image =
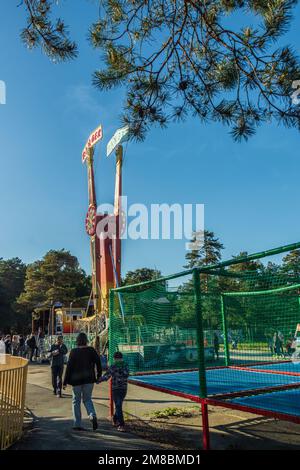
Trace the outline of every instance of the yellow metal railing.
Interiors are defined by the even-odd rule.
[[[4,450],[10,446],[21,437],[22,433],[24,413],[26,385],[27,377],[28,361],[25,359],[8,355],[0,355],[0,450]]]

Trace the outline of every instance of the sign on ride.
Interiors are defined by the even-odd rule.
[[[103,136],[102,127],[100,124],[90,135],[83,150],[82,155],[82,163],[84,163],[88,155],[88,149],[94,146],[97,142],[101,140]]]
[[[128,126],[124,126],[124,127],[117,130],[107,145],[107,157],[109,157],[109,156],[117,146],[121,144],[126,139],[129,129],[129,127]]]

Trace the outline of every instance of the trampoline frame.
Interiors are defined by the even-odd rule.
[[[149,287],[158,283],[188,275],[192,275],[193,279],[194,305],[194,310],[196,325],[198,352],[198,364],[196,369],[199,374],[199,397],[197,396],[164,388],[150,384],[142,383],[137,380],[129,379],[129,383],[187,399],[194,402],[200,403],[202,412],[203,442],[203,448],[207,451],[210,447],[210,439],[208,415],[208,405],[217,406],[239,410],[263,416],[268,416],[293,422],[300,423],[300,417],[278,412],[229,402],[225,399],[236,397],[247,396],[271,392],[282,391],[300,387],[300,382],[261,388],[211,396],[207,396],[206,369],[206,363],[204,351],[204,335],[202,309],[202,298],[200,273],[216,275],[225,275],[224,268],[234,265],[280,254],[300,248],[300,242],[244,256],[235,257],[229,260],[201,267],[194,267],[185,271],[144,282],[110,289],[109,296],[109,318],[114,315],[114,297],[115,293],[119,294],[138,287],[145,286]],[[226,296],[235,295],[265,295],[270,293],[287,291],[293,289],[300,288],[300,283],[261,291],[243,292],[221,292],[221,313],[224,337],[225,366],[213,367],[211,369],[229,368],[254,372],[251,368],[240,365],[231,366],[230,360],[226,318],[223,301]],[[109,354],[111,363],[116,349],[112,347],[113,341],[113,330],[109,327]],[[111,388],[110,384],[110,412],[112,415],[113,409]],[[152,374],[166,373],[170,371],[153,372]],[[287,375],[300,376],[300,374],[284,374],[280,375]],[[267,373],[274,374],[274,370]]]
[[[191,394],[170,389],[129,378],[128,383],[144,388],[186,399],[201,405],[202,419],[202,441],[204,450],[210,450],[210,434],[208,414],[208,406],[213,406],[226,408],[282,420],[300,424],[300,416],[259,408],[252,406],[229,402],[230,398],[244,397],[258,395],[263,395],[268,393],[291,390],[300,388],[300,383],[295,383],[263,387],[255,389],[237,391],[235,392],[215,394],[204,398]],[[209,367],[205,370],[229,369],[240,370],[259,373],[269,373],[275,375],[279,374],[283,375],[299,377],[300,373],[296,372],[295,373],[289,372],[284,373],[277,371],[261,369],[257,370],[242,364],[242,366],[225,366]],[[134,374],[135,376],[158,375],[170,373],[177,373],[198,371],[198,369],[182,369],[178,370],[168,370],[140,372]],[[289,361],[276,361],[274,362],[251,364],[251,366],[284,363]]]

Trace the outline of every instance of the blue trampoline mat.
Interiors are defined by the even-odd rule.
[[[238,404],[251,407],[260,410],[266,410],[280,413],[289,414],[295,416],[300,416],[300,389],[290,390],[263,394],[261,395],[256,395],[232,399],[228,402],[235,404]]]
[[[296,362],[288,361],[287,362],[277,363],[271,363],[263,365],[255,366],[248,365],[252,368],[258,370],[262,369],[263,370],[278,371],[294,373],[300,373],[300,362]]]
[[[224,368],[222,369],[210,369],[206,371],[207,383],[207,392],[209,396],[219,394],[223,394],[278,386],[282,386],[296,383],[300,383],[300,377],[294,376],[284,375],[250,371],[237,369]],[[165,373],[157,374],[131,376],[131,379],[138,385],[139,383],[178,392],[199,397],[199,380],[197,371],[190,371],[188,372]]]

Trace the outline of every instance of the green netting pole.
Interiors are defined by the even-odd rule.
[[[207,395],[206,375],[205,364],[204,339],[203,326],[202,309],[201,294],[200,275],[198,269],[193,269],[193,277],[195,300],[195,315],[196,319],[197,339],[198,352],[199,374],[199,383],[200,391],[199,396],[202,400],[201,401],[202,421],[203,441],[203,449],[208,451],[210,447],[209,440],[209,432],[208,411],[208,407],[205,399]]]
[[[112,327],[113,322],[114,306],[114,291],[110,288],[109,295],[109,310],[108,327],[109,331],[108,332],[109,352],[108,357],[109,361],[109,365],[112,365],[113,361],[113,359],[114,349],[112,340],[113,336]],[[112,419],[114,412],[114,406],[112,394],[112,379],[110,379],[109,382],[109,418]]]
[[[109,311],[108,326],[109,332],[108,330],[109,348],[109,353],[108,358],[110,366],[111,365],[113,361],[113,355],[115,351],[114,350],[112,342],[112,336],[113,336],[111,327],[113,322],[112,322],[114,310],[114,290],[110,288],[109,295]]]
[[[193,269],[193,278],[195,298],[195,311],[196,321],[197,335],[198,351],[199,373],[200,394],[200,398],[206,398],[207,396],[206,378],[205,365],[204,340],[203,326],[202,313],[201,290],[200,283],[200,275],[197,269]]]
[[[221,295],[221,309],[222,323],[223,329],[224,345],[225,361],[225,365],[228,366],[230,365],[230,356],[228,338],[227,319],[226,317],[224,305],[224,297],[222,293]]]

